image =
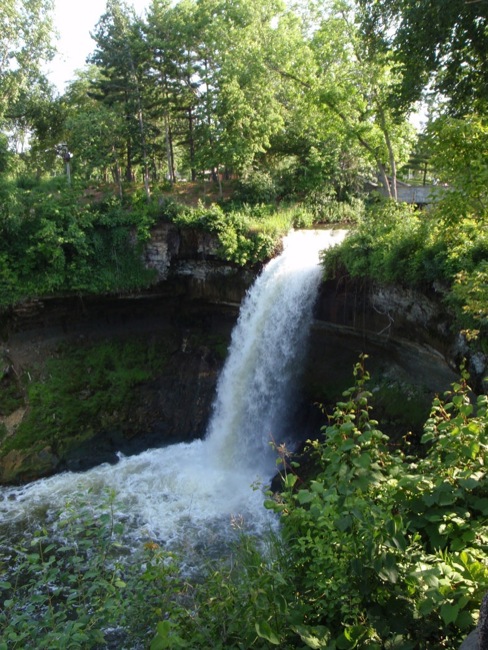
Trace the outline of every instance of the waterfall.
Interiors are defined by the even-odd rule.
[[[190,539],[195,544],[203,536],[220,535],[231,517],[241,515],[256,529],[269,525],[271,514],[262,507],[263,495],[256,485],[268,481],[273,471],[275,455],[270,442],[281,443],[289,434],[287,427],[294,399],[294,386],[301,366],[315,298],[322,271],[318,263],[319,251],[340,241],[345,231],[298,231],[285,238],[283,254],[268,263],[246,296],[232,338],[227,361],[219,379],[213,413],[205,439],[146,451],[137,456],[121,457],[116,465],[103,465],[83,473],[64,473],[18,488],[5,488],[0,491],[0,525],[21,524],[38,519],[51,521],[66,502],[78,494],[89,495],[95,509],[108,488],[117,493],[120,516],[129,519],[135,540],[148,535],[173,546]]]
[[[291,233],[285,240],[283,254],[269,262],[248,293],[241,307],[239,319],[233,332],[229,356],[219,380],[213,415],[207,433],[210,457],[223,466],[239,466],[249,464],[264,471],[271,470],[276,456],[270,443],[286,441],[289,433],[287,424],[293,408],[294,392],[303,364],[313,307],[322,273],[318,257],[320,251],[342,236],[343,231],[300,231]]]

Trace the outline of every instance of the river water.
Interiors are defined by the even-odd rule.
[[[263,490],[276,470],[275,454],[272,445],[288,441],[290,434],[286,426],[293,404],[293,389],[301,366],[315,299],[322,272],[319,262],[319,251],[337,243],[345,236],[345,230],[293,231],[285,240],[283,253],[268,263],[244,299],[232,337],[228,358],[219,379],[213,413],[205,439],[149,450],[136,456],[122,457],[116,465],[105,464],[83,473],[64,473],[20,487],[0,490],[0,528],[20,531],[30,527],[55,525],[57,513],[80,494],[95,509],[106,500],[107,489],[116,493],[116,516],[123,518],[133,540],[152,539],[170,549],[192,548],[231,536],[235,521],[239,520],[239,527],[258,533],[274,524],[274,516],[263,507]]]

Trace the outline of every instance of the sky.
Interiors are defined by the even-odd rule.
[[[53,61],[49,62],[46,69],[50,80],[56,87],[61,94],[64,90],[66,83],[73,79],[75,70],[83,68],[87,57],[95,49],[95,44],[90,35],[99,19],[105,10],[107,0],[55,0],[54,22],[56,30],[59,34],[59,39],[56,43],[58,53]],[[127,4],[132,5],[139,15],[143,15],[150,4],[150,0],[128,0]]]

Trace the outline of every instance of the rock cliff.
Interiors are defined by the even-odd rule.
[[[118,452],[133,453],[145,448],[203,436],[209,416],[216,384],[242,297],[259,271],[223,263],[216,257],[217,240],[208,233],[162,224],[155,228],[143,254],[147,266],[156,270],[157,282],[145,291],[133,295],[43,297],[16,306],[1,316],[3,371],[3,383],[11,389],[12,385],[22,394],[10,409],[4,406],[0,414],[4,437],[0,442],[0,483],[19,483],[65,469],[83,469],[101,462],[116,462]],[[317,300],[303,385],[296,388],[300,406],[296,428],[302,438],[318,432],[324,413],[313,404],[333,402],[352,381],[352,369],[360,353],[366,353],[379,401],[379,416],[383,408],[393,429],[403,427],[406,401],[410,415],[417,413],[419,424],[426,415],[433,394],[446,390],[456,377],[455,366],[459,353],[449,327],[449,318],[439,301],[427,296],[390,287],[374,287],[345,280],[324,282]],[[30,381],[47,382],[46,365],[49,359],[61,357],[66,349],[87,348],[107,339],[164,344],[168,357],[160,370],[131,390],[131,404],[118,413],[99,411],[100,427],[68,445],[49,442],[32,446],[13,443],[32,407],[27,397]],[[79,400],[85,399],[86,389],[80,391]]]

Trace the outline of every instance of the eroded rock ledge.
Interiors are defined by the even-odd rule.
[[[460,364],[465,361],[472,380],[472,387],[480,393],[486,389],[484,378],[488,368],[488,361],[485,355],[471,349],[462,334],[453,329],[453,316],[447,308],[443,300],[443,294],[432,290],[425,293],[403,287],[386,285],[345,277],[332,281],[323,282],[316,305],[316,317],[319,322],[326,323],[363,339],[368,346],[391,346],[392,352],[399,345],[418,350],[418,354],[437,358],[458,375]]]

